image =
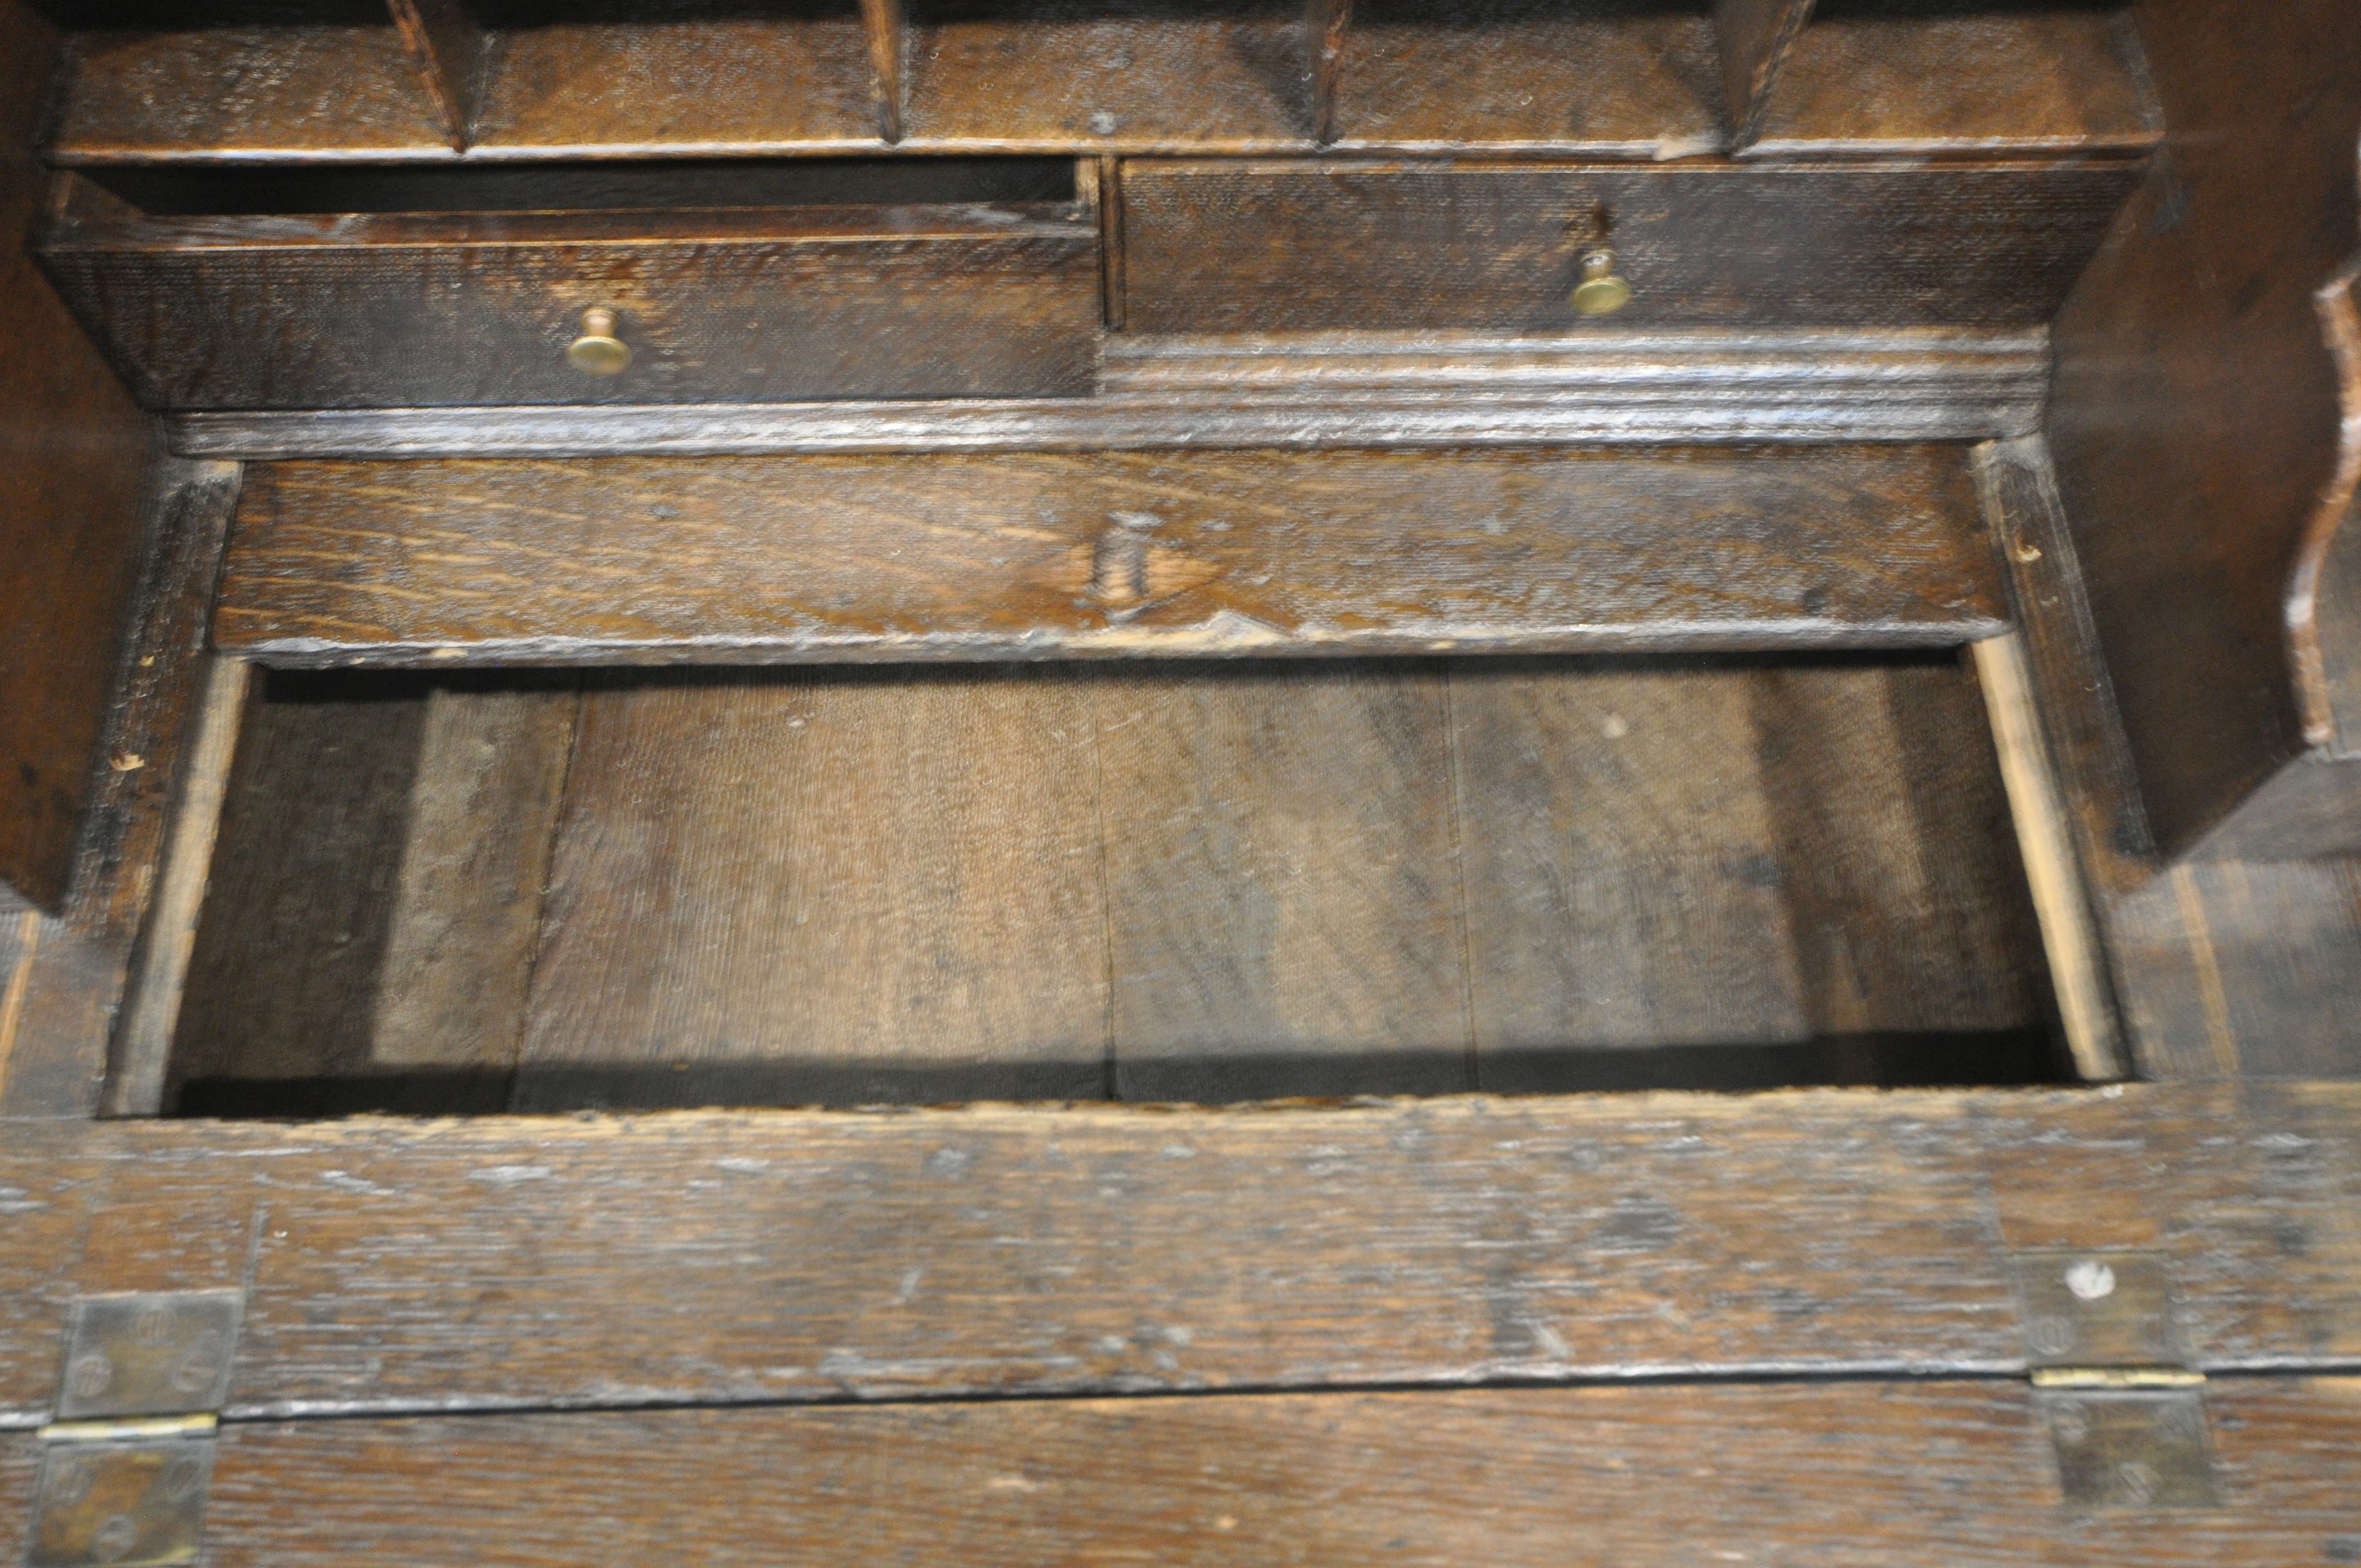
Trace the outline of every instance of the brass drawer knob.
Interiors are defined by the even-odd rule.
[[[1572,303],[1578,313],[1587,316],[1610,314],[1626,306],[1633,292],[1628,281],[1617,273],[1618,257],[1611,247],[1600,247],[1585,253],[1580,259],[1580,280],[1572,293]]]
[[[570,364],[586,373],[600,376],[616,376],[629,367],[632,356],[631,348],[617,336],[618,318],[613,309],[593,306],[584,311],[580,319],[581,334],[567,346],[566,356]]]

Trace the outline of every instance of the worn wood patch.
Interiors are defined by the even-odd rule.
[[[1763,452],[1162,453],[284,465],[254,469],[240,505],[214,628],[221,647],[278,663],[978,659],[1142,653],[1181,654],[1955,643],[1998,630],[1998,562],[1980,529],[1964,456],[1957,449],[1909,445]]]

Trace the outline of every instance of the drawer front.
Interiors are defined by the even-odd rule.
[[[1101,302],[1094,225],[1061,218],[1006,217],[796,233],[745,214],[703,232],[606,238],[548,220],[497,225],[527,236],[488,236],[466,225],[315,219],[137,221],[137,233],[64,230],[43,247],[53,278],[150,407],[193,410],[790,400],[853,397],[1047,396],[1093,389]],[[598,375],[575,367],[566,354],[591,307],[610,309],[631,360],[620,374]],[[263,225],[292,230],[293,243],[253,243]],[[337,226],[381,232],[347,244],[333,236]]]
[[[1732,165],[1615,166],[1278,163],[1129,160],[1123,174],[1126,326],[1147,332],[1229,332],[1300,327],[1566,329],[1588,319],[1619,325],[2009,326],[2039,323],[2053,314],[2137,175],[2131,163],[1786,166]],[[1614,315],[1584,319],[1570,304],[1581,258],[1605,238],[1633,293]]]

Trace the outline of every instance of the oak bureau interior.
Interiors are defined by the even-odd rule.
[[[106,729],[10,799],[9,878],[115,956],[101,1102],[114,1113],[278,1114],[1104,1098],[1149,1101],[1796,1084],[2037,1083],[2136,1076],[2173,1058],[2193,1006],[2209,1044],[2341,1064],[2334,995],[2361,977],[2342,870],[2361,839],[2341,720],[2352,641],[2342,589],[2332,274],[2352,248],[2352,186],[2290,155],[2270,199],[2167,139],[2218,108],[2206,72],[2312,79],[2285,39],[2218,60],[2219,8],[1890,0],[732,1],[283,0],[12,7],[39,57],[39,162],[11,177],[66,362],[142,436],[90,509],[138,511],[146,551]],[[2147,351],[2175,398],[2210,397],[2205,290],[2273,344],[2273,434],[2150,443],[2117,428]],[[2236,951],[2240,917],[2315,929],[2319,969],[2202,979],[2191,931]],[[2261,498],[2224,522],[2221,485]]]
[[[1186,1564],[2191,1568],[2361,1561],[2361,21],[2351,0],[0,0],[0,1558],[36,1568]]]

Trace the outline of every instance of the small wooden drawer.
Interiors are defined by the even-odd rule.
[[[1608,248],[1631,295],[1610,320],[1627,325],[2017,326],[2042,323],[2055,312],[2129,190],[2138,165],[2128,161],[1665,166],[1137,159],[1123,166],[1126,325],[1134,331],[1200,333],[1345,327],[1558,329],[1584,321],[1570,301],[1586,254]]]
[[[52,279],[148,406],[171,410],[767,401],[847,398],[1042,396],[1089,392],[1094,384],[1101,295],[1097,223],[1090,203],[1070,200],[703,206],[697,179],[684,175],[685,204],[474,211],[147,212],[87,179],[69,174],[39,251]],[[587,335],[610,336],[628,349],[628,364],[602,374],[579,367],[568,348]],[[590,199],[564,186],[597,175],[550,176],[559,190],[507,198],[554,204]]]

